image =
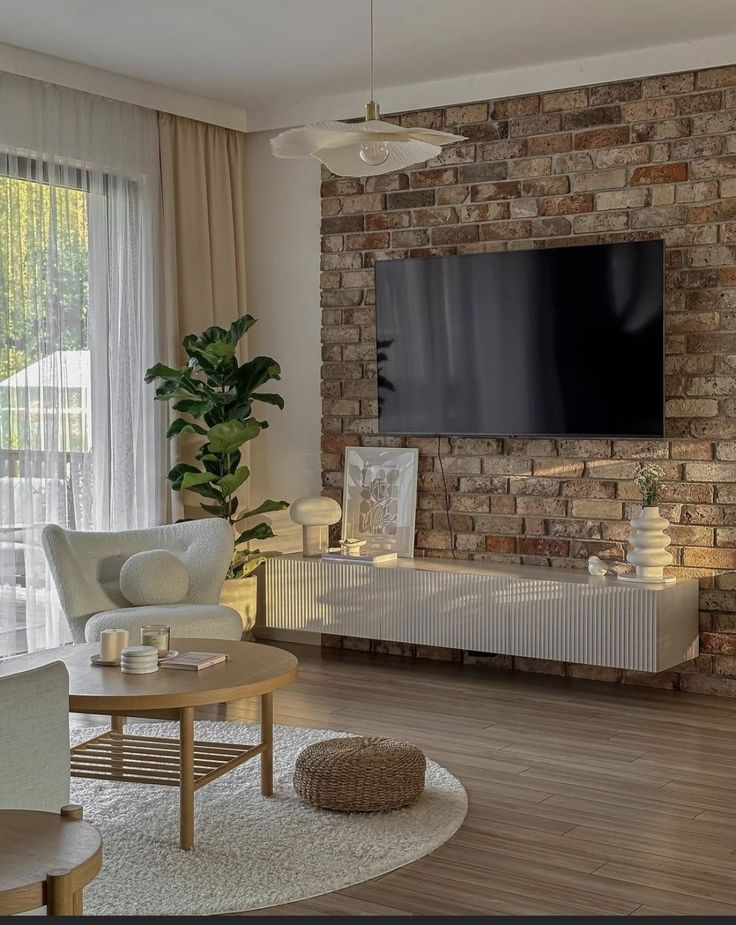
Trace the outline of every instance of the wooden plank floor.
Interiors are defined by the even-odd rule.
[[[253,913],[282,915],[497,914],[736,915],[736,701],[460,666],[336,652],[322,654],[314,647],[284,645],[300,656],[300,680],[274,697],[277,723],[400,737],[413,741],[463,780],[471,804],[465,824],[453,838],[432,855],[382,877],[327,896]],[[251,706],[236,706],[231,718],[254,719]]]

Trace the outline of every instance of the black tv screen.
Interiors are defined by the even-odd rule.
[[[664,432],[663,241],[648,241],[455,256],[376,261],[376,282],[379,431],[384,434],[662,437]]]

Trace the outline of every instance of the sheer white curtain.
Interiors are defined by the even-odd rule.
[[[163,409],[158,409],[143,379],[146,368],[159,358],[159,161],[157,115],[152,111],[0,72],[0,656],[55,645],[69,638],[56,602],[40,543],[40,528],[49,521],[79,529],[129,529],[163,522],[166,503]]]

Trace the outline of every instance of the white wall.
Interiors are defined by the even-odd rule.
[[[265,354],[274,358],[282,365],[282,380],[272,386],[285,397],[285,411],[262,404],[270,425],[251,446],[251,502],[256,504],[267,498],[292,501],[301,496],[321,493],[320,439],[321,419],[320,375],[321,356],[320,333],[321,318],[319,280],[320,266],[320,166],[316,160],[278,160],[270,154],[269,141],[274,132],[249,133],[246,139],[246,257],[248,312],[259,320],[248,335],[248,355]],[[271,516],[278,539],[258,546],[286,551],[301,548],[301,533],[285,513]]]

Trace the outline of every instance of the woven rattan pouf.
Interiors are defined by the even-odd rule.
[[[296,762],[293,782],[295,791],[304,799],[320,808],[348,812],[375,812],[395,810],[409,805],[419,797],[424,788],[426,761],[423,752],[412,744],[386,738],[345,737],[326,740],[307,747],[299,755]]]

